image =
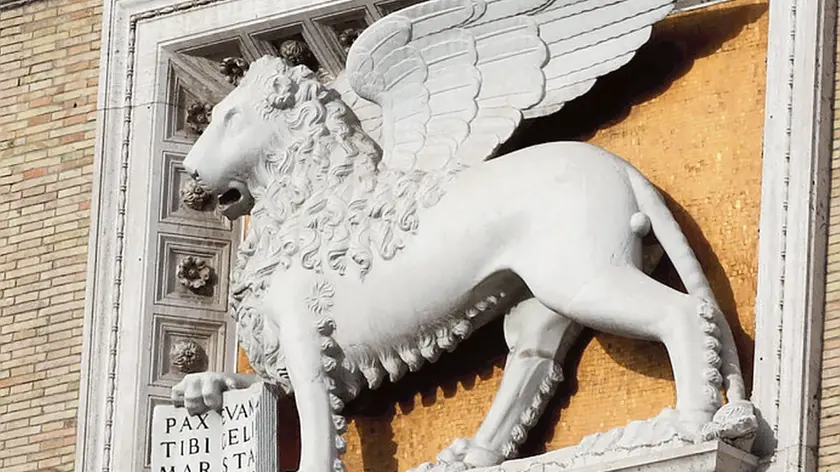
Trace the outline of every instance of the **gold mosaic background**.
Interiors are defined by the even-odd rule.
[[[675,16],[658,25],[651,40],[628,66],[603,79],[588,95],[570,104],[556,116],[533,123],[514,142],[518,146],[549,140],[584,139],[629,159],[662,190],[697,254],[734,331],[748,382],[751,376],[754,329],[753,311],[756,281],[767,22],[767,2],[735,1],[719,6]],[[478,427],[500,382],[505,351],[499,322],[476,334],[455,353],[394,385],[364,396],[351,406],[346,463],[349,471],[392,472],[434,459],[435,454],[458,437],[470,437]],[[589,332],[575,346],[565,367],[567,379],[521,452],[532,454],[577,443],[583,436],[651,416],[674,404],[674,387],[666,352],[660,345]],[[295,415],[291,405],[286,412],[289,422],[282,430],[284,462],[292,469],[296,461]],[[665,261],[654,275],[668,284],[680,286],[672,267]]]

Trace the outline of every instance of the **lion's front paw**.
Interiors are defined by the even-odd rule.
[[[211,410],[219,410],[222,405],[222,392],[228,390],[248,387],[239,376],[219,372],[200,372],[186,375],[181,381],[172,388],[171,398],[175,406],[184,406],[191,415],[201,414]]]
[[[457,438],[451,445],[440,452],[436,457],[437,462],[433,463],[429,462],[422,464],[408,472],[458,472],[479,467],[497,465],[503,461],[503,456],[497,452],[486,449],[477,445],[471,439],[461,438]]]
[[[456,438],[450,446],[442,450],[436,457],[437,462],[446,464],[453,463],[462,462],[470,448],[471,444],[471,440],[466,438]]]
[[[471,445],[471,440],[464,438],[458,438],[448,447],[442,450],[436,457],[436,463],[428,462],[421,464],[414,468],[407,472],[460,472],[472,468],[463,461]]]

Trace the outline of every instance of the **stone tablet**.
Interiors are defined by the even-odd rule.
[[[185,408],[163,405],[156,406],[153,413],[151,459],[153,472],[276,472],[278,463],[276,433],[272,428],[276,423],[276,395],[271,388],[261,383],[256,383],[247,389],[233,390],[224,393],[223,406],[220,411],[212,411],[198,415],[190,415]]]

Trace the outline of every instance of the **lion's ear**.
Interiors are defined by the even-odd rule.
[[[308,67],[304,65],[299,65],[292,67],[289,71],[289,75],[296,81],[300,81],[306,79],[310,79],[315,80],[316,76],[314,72]]]
[[[271,106],[277,109],[283,110],[292,107],[294,104],[297,87],[296,82],[292,80],[284,74],[280,74],[274,79],[272,85],[273,90],[268,97],[268,101]]]

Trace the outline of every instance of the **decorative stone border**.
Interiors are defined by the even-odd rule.
[[[769,27],[759,249],[753,400],[763,419],[753,452],[762,457],[760,471],[816,471],[818,428],[818,407],[823,310],[824,305],[830,158],[832,99],[834,67],[834,21],[837,3],[829,0],[771,0],[769,4]]]
[[[136,438],[146,426],[138,424],[138,404],[133,397],[142,376],[137,370],[139,350],[137,307],[143,305],[143,279],[126,279],[149,256],[146,236],[125,231],[143,224],[148,207],[145,191],[152,169],[138,157],[148,140],[155,106],[144,87],[163,76],[158,61],[161,46],[177,40],[205,44],[210,37],[256,21],[268,23],[277,20],[281,9],[290,14],[331,3],[326,0],[284,0],[281,5],[271,0],[195,0],[173,4],[171,0],[106,0],[103,17],[99,105],[86,302],[76,471],[135,471],[135,464],[143,463]],[[756,313],[756,344],[753,400],[763,415],[764,427],[754,450],[763,457],[760,470],[785,471],[815,470],[819,362],[827,206],[831,76],[832,72],[834,3],[827,0],[771,0],[770,15],[762,205],[760,224],[759,274]]]

